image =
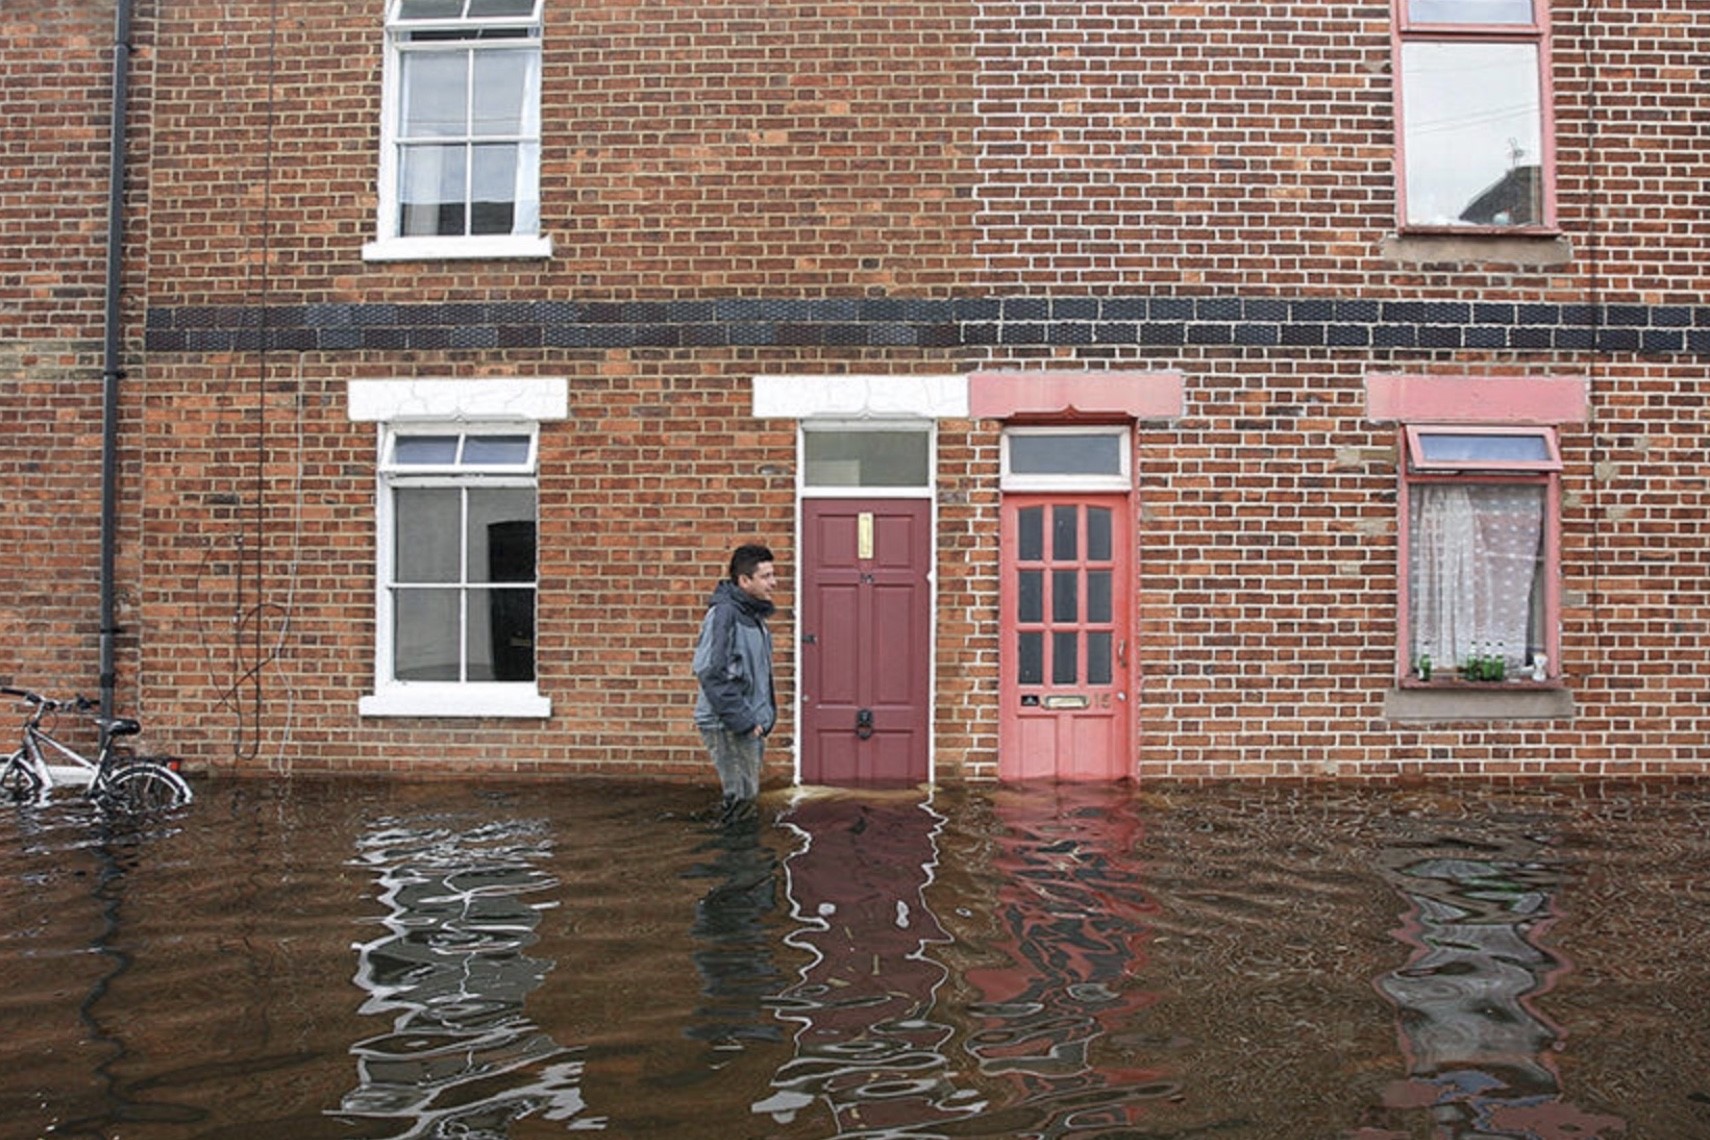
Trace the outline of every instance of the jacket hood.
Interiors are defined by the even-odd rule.
[[[743,613],[762,619],[771,617],[777,611],[773,602],[752,597],[727,578],[719,582],[710,599],[710,605],[723,603],[735,605]]]

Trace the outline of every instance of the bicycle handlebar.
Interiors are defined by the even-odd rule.
[[[40,694],[11,687],[0,687],[0,694],[17,697],[28,703],[36,705],[47,711],[56,711],[60,709],[73,709],[80,712],[86,712],[97,707],[95,702],[79,693],[69,700],[58,700],[46,697]]]

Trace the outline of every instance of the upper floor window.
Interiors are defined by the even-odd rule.
[[[1554,163],[1547,0],[1395,0],[1398,199],[1401,226],[1412,230],[1490,228],[1550,229],[1555,226]]]
[[[551,244],[540,237],[540,101],[542,0],[388,0],[378,239],[363,251],[368,259],[546,256]]]

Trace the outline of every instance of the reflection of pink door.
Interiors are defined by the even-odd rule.
[[[1015,494],[1004,497],[1002,512],[1002,543],[999,776],[1003,779],[1114,780],[1132,776],[1129,654],[1130,616],[1129,501],[1123,496]]]
[[[802,782],[815,784],[918,783],[928,780],[931,600],[928,580],[932,549],[930,503],[925,500],[866,500],[808,499],[803,501],[801,652]]]
[[[1136,1046],[1135,1033],[1160,995],[1142,985],[1148,950],[1161,909],[1142,878],[1137,850],[1144,838],[1133,795],[1122,788],[1008,789],[991,797],[994,824],[989,830],[991,895],[968,902],[985,932],[979,957],[964,971],[973,1026],[964,1047],[986,1079],[1013,1082],[1030,1114],[1025,1135],[1038,1137],[1177,1135],[1153,1114],[1181,1090],[1169,1071],[1145,1062],[1157,1051]]]

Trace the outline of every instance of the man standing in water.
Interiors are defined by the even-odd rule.
[[[775,725],[777,712],[772,679],[772,639],[765,620],[776,611],[770,597],[777,586],[773,552],[761,544],[744,544],[733,551],[727,576],[713,591],[692,662],[701,689],[693,716],[719,777],[723,791],[722,818],[726,823],[752,812],[758,794],[765,738]]]

